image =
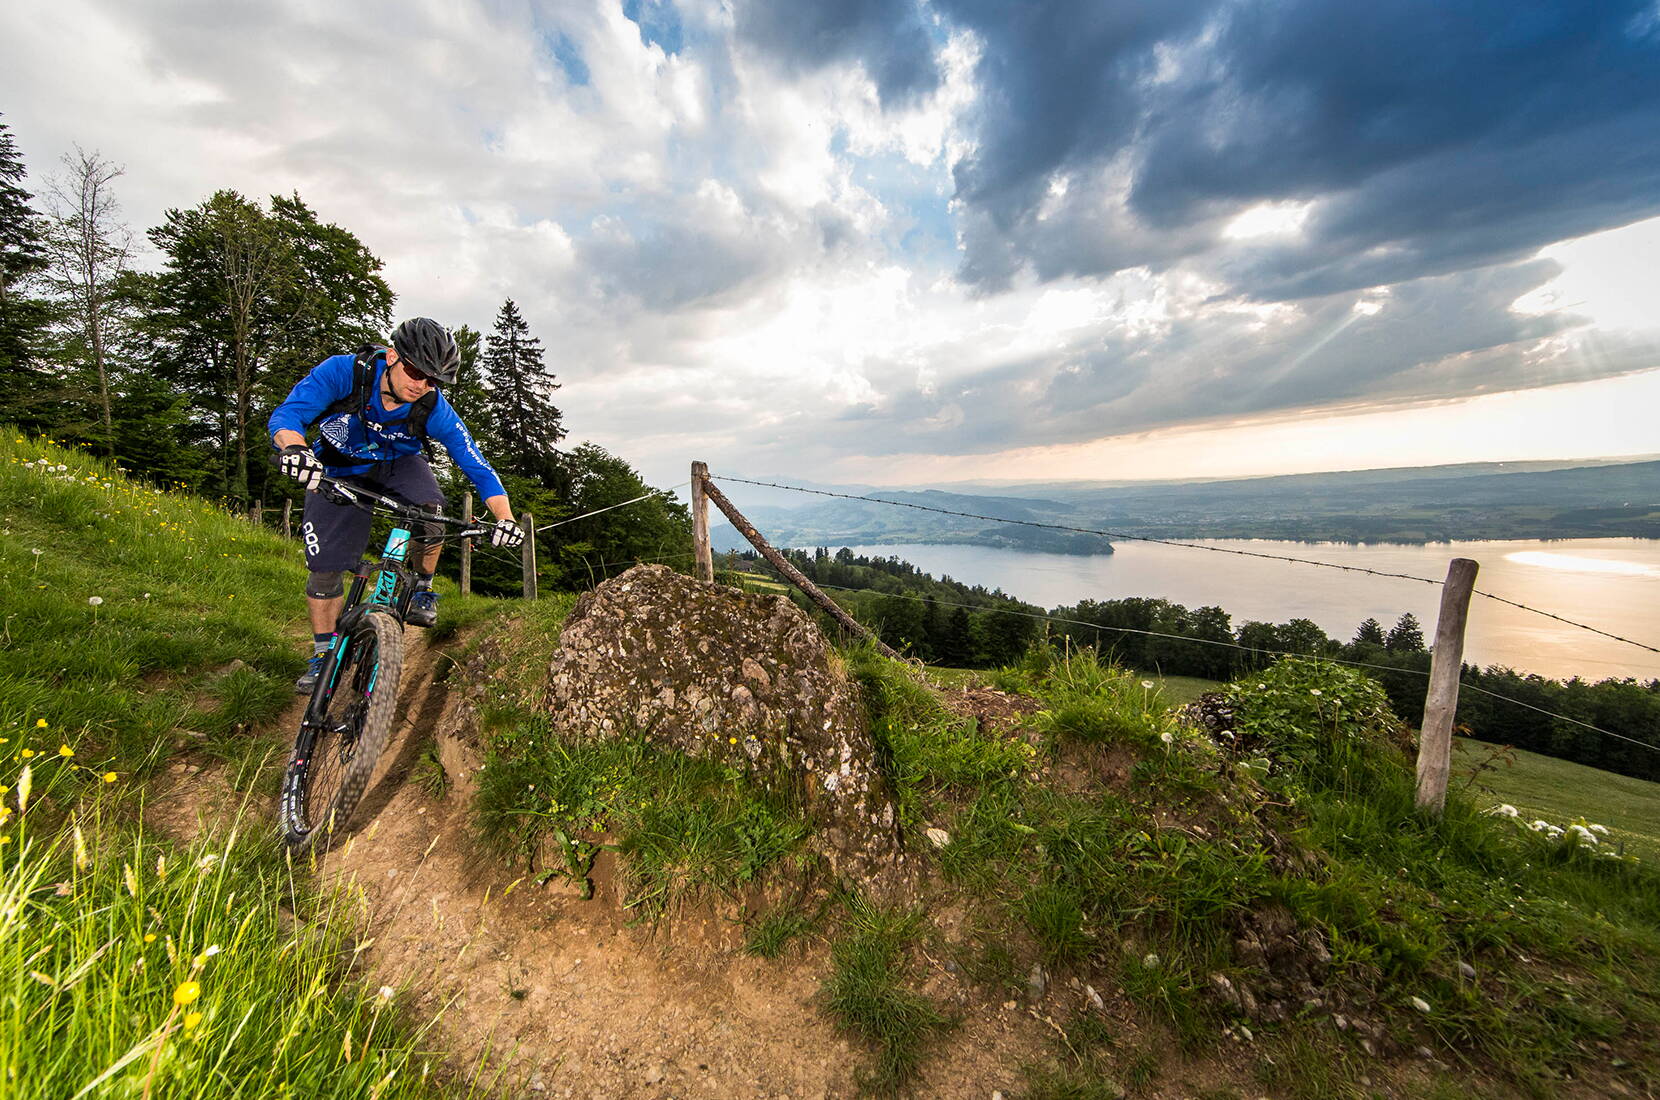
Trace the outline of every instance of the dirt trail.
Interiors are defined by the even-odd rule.
[[[629,927],[610,881],[607,853],[595,867],[596,897],[583,901],[562,879],[543,887],[483,851],[471,832],[468,810],[453,782],[449,798],[434,798],[412,780],[443,726],[448,692],[439,668],[446,655],[427,649],[423,632],[409,631],[393,740],[355,817],[358,830],[323,859],[320,871],[351,892],[361,909],[367,936],[358,961],[362,981],[392,987],[412,1020],[439,1018],[425,1046],[447,1052],[451,1069],[469,1075],[483,1060],[488,1093],[508,1096],[677,1098],[687,1100],[769,1097],[813,1100],[856,1096],[862,1053],[836,1031],[816,1002],[829,959],[822,943],[787,961],[745,956],[735,905],[681,912],[659,925]],[[984,1006],[944,964],[930,962],[923,976],[929,996],[961,1019],[926,1063],[915,1095],[953,1100],[1015,1094],[1022,1081],[1020,1065],[1040,1055],[1049,1031],[1030,1011],[1012,1004]],[[224,766],[180,760],[153,786],[148,823],[180,839],[231,820],[246,798],[233,792]],[[304,703],[297,699],[279,728],[297,724]],[[274,818],[274,807],[252,805],[254,819]],[[191,790],[191,800],[167,798],[174,786]]]
[[[539,886],[479,850],[460,798],[434,799],[408,779],[441,727],[448,690],[434,676],[436,658],[412,633],[404,680],[405,701],[387,758],[356,817],[369,823],[324,861],[324,870],[360,891],[373,943],[362,955],[370,982],[396,987],[417,1019],[444,1008],[432,1046],[450,1051],[453,1067],[470,1067],[486,1056],[506,1095],[693,1098],[854,1096],[859,1054],[814,1004],[827,963],[822,946],[791,962],[745,957],[735,910],[681,912],[663,926],[628,927],[603,865],[596,868],[596,897],[585,901],[561,883]],[[996,1089],[1011,1094],[1044,1026],[1012,1010],[964,1024],[939,1047],[952,1055],[929,1067],[917,1095],[986,1100]],[[941,969],[934,982],[957,983]]]

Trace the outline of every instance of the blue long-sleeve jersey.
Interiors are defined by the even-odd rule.
[[[335,451],[362,462],[347,466],[326,465],[329,476],[347,476],[368,472],[373,465],[421,452],[421,442],[403,427],[411,406],[405,403],[387,412],[379,397],[386,364],[384,354],[378,358],[367,410],[340,412],[324,418],[316,425],[321,438],[313,444],[313,451],[322,457],[322,441],[326,439]],[[319,418],[330,405],[352,393],[354,386],[354,355],[342,354],[325,359],[295,385],[286,399],[272,412],[268,422],[269,435],[288,429],[306,435],[308,426]],[[439,442],[476,487],[482,500],[506,492],[499,478],[453,408],[440,392],[425,424],[428,437]]]

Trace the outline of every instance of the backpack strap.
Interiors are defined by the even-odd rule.
[[[378,363],[385,359],[386,348],[371,344],[363,344],[354,354],[352,390],[326,407],[308,427],[308,432],[325,418],[347,411],[366,419],[370,401],[375,399],[374,384]],[[426,456],[431,459],[434,454],[427,432],[427,421],[436,404],[438,394],[435,389],[430,389],[412,404],[404,422],[405,430],[418,440]],[[363,461],[343,454],[323,440],[323,462],[332,465],[353,465]]]

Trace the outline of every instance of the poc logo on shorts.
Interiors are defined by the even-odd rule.
[[[305,545],[305,552],[308,557],[317,555],[320,551],[319,539],[311,522],[306,522],[302,528],[302,534]]]

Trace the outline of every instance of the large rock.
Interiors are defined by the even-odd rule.
[[[554,726],[568,735],[603,736],[643,735],[655,743],[696,756],[715,756],[738,763],[764,783],[790,783],[815,824],[834,873],[877,883],[891,879],[901,858],[895,810],[882,777],[858,689],[815,625],[789,600],[701,582],[659,566],[639,565],[582,597],[567,620],[550,672],[545,701]]]

